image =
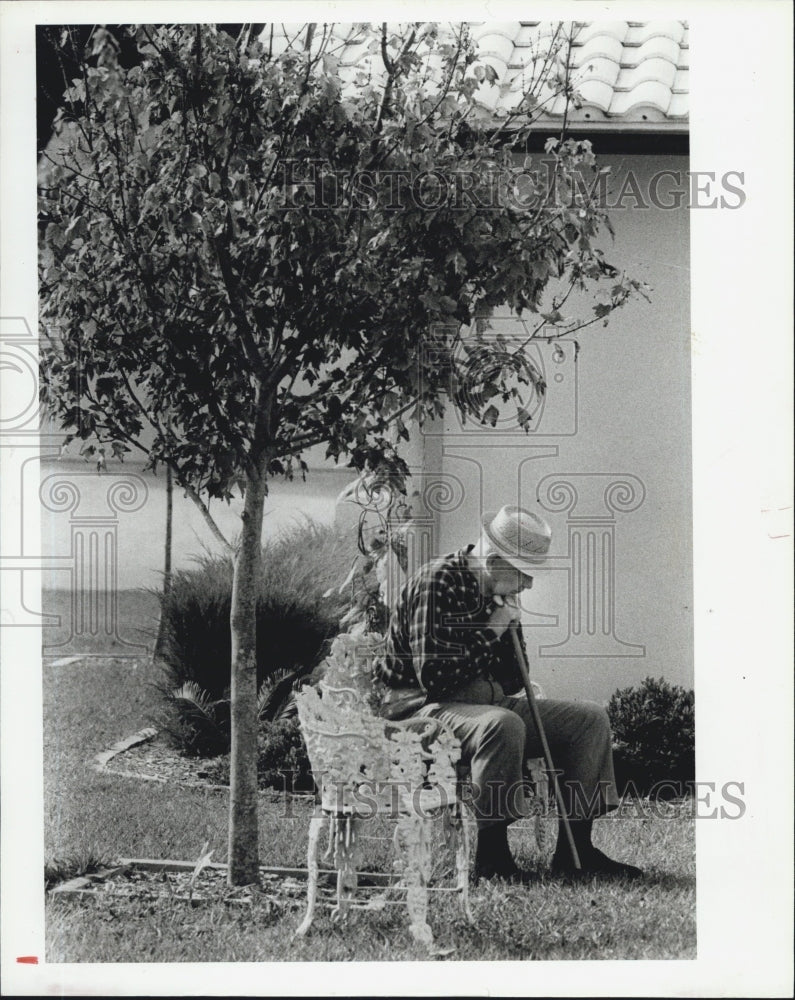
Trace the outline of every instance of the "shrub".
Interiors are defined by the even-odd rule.
[[[262,724],[258,740],[258,774],[260,786],[299,791],[311,791],[314,787],[309,759],[297,715],[293,715]]]
[[[670,782],[684,792],[695,779],[695,731],[694,692],[647,676],[641,685],[616,691],[608,704],[607,709],[614,735],[614,755],[619,792],[625,792],[630,781],[639,794],[649,794],[657,783]],[[656,789],[661,796],[675,795],[675,789]]]
[[[229,751],[231,730],[230,725],[230,703],[228,698],[213,699],[194,682],[187,681],[181,687],[164,692],[166,708],[156,720],[157,726],[169,742],[187,756],[213,757]]]
[[[193,682],[187,682],[179,688],[171,690],[160,688],[164,698],[159,712],[152,713],[150,720],[171,745],[187,756],[216,757],[229,753],[231,738],[231,703],[229,697],[213,700]],[[257,707],[259,725],[294,715],[296,710],[292,692],[296,679],[295,671],[277,670],[262,683],[258,692]]]
[[[261,721],[258,737],[258,781],[260,787],[291,791],[311,791],[314,787],[310,764],[297,715],[288,715],[272,721]],[[230,779],[229,756],[210,765],[208,775],[212,781],[221,784],[228,784]]]
[[[231,671],[231,641],[230,620],[233,566],[230,556],[202,556],[194,568],[175,572],[168,598],[159,593],[163,620],[163,680],[158,686],[164,698],[165,711],[158,723],[173,743],[188,754],[213,755],[226,751],[229,741],[229,686]],[[263,550],[263,570],[257,607],[257,673],[258,687],[284,669],[307,674],[320,659],[325,645],[339,630],[339,621],[347,609],[345,595],[337,589],[351,558],[350,545],[333,528],[307,520],[267,542]]]

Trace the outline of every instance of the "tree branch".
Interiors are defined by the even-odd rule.
[[[267,382],[272,373],[266,366],[260,353],[253,335],[246,315],[239,302],[239,288],[236,287],[226,246],[221,245],[220,239],[212,238],[212,242],[215,252],[229,304],[236,321],[246,355],[262,382]],[[229,220],[227,215],[227,225]]]
[[[196,505],[209,528],[214,536],[229,552],[233,552],[234,548],[225,537],[210,514],[209,509],[193,486],[188,483],[178,465],[171,459],[165,457],[161,459],[171,468],[180,486]],[[155,421],[139,399],[131,385],[128,375],[122,371],[128,394],[151,427],[162,437],[166,437],[162,427]],[[122,431],[122,435],[151,457],[151,451],[142,446],[137,440]]]
[[[394,67],[390,58],[389,57],[387,47],[387,22],[382,22],[381,29],[381,42],[380,46],[381,50],[382,60],[389,76],[392,76],[394,72]]]
[[[403,59],[408,52],[416,36],[416,27],[412,28],[409,36],[403,45],[397,58],[393,61],[389,59],[386,49],[386,36],[387,22],[382,22],[382,37],[381,44],[382,56],[388,76],[379,106],[374,127],[374,133],[380,132],[384,112],[396,77],[400,71]]]
[[[176,469],[171,462],[165,463],[171,468],[175,475],[180,486],[194,503],[199,511],[216,540],[220,542],[228,552],[234,553],[235,547],[227,540],[218,527],[211,515],[209,509],[194,488],[188,484],[181,481]]]
[[[309,447],[326,442],[328,438],[326,431],[311,431],[291,439],[286,443],[290,450],[285,452],[286,455],[294,456]],[[420,406],[420,399],[413,397],[403,406],[385,418],[381,418],[382,424],[378,430],[384,430],[389,427],[398,419],[413,408]]]
[[[448,93],[457,64],[461,54],[463,43],[463,27],[459,32],[456,40],[457,44],[455,54],[441,89],[439,98],[435,104],[425,117],[418,123],[417,127],[424,125],[435,115]]]

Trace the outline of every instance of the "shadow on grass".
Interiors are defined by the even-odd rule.
[[[650,888],[677,891],[695,891],[697,876],[664,872],[646,872],[640,877],[631,879],[627,877],[594,873],[576,876],[553,874],[546,868],[541,868],[538,872],[540,881],[536,884],[547,887],[551,886],[572,887],[615,887],[624,890],[638,889],[642,890]]]
[[[676,890],[695,891],[696,885],[696,875],[677,874],[665,872],[647,872],[634,883],[640,887],[647,887],[660,888],[668,890]]]

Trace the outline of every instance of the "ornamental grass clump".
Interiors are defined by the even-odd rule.
[[[203,555],[191,569],[175,571],[169,595],[160,594],[163,623],[162,665],[164,679],[157,685],[163,697],[163,712],[157,721],[164,735],[185,754],[211,757],[229,750],[230,727],[229,692],[231,672],[231,639],[230,620],[233,572],[231,557]],[[349,544],[332,528],[307,519],[264,544],[263,569],[257,603],[257,683],[261,710],[266,717],[272,713],[274,683],[284,684],[287,673],[299,677],[310,672],[323,656],[327,642],[338,633],[340,619],[347,609],[346,598],[333,586],[352,557]]]

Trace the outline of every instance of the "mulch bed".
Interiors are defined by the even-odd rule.
[[[55,887],[50,895],[55,900],[76,900],[104,905],[123,904],[127,902],[172,902],[197,906],[215,903],[245,906],[255,904],[291,909],[305,904],[306,884],[302,877],[289,873],[282,875],[263,868],[260,873],[260,884],[233,888],[228,887],[226,865],[207,865],[194,877],[192,864],[188,863],[177,869],[178,862],[144,862],[128,861],[115,868],[70,880]],[[328,894],[331,890],[327,887],[320,892]]]
[[[228,792],[229,784],[219,782],[218,774],[223,764],[228,760],[228,755],[206,758],[184,756],[168,743],[164,736],[152,730],[142,730],[139,734],[122,741],[106,752],[97,756],[95,766],[106,773],[152,781],[173,783],[186,787],[198,787],[213,791]],[[277,800],[288,794],[305,799],[314,798],[310,792],[287,792],[281,789],[261,788],[260,795]]]
[[[306,869],[260,866],[259,885],[228,887],[226,864],[209,862],[197,871],[195,863],[171,860],[125,859],[117,866],[73,879],[55,886],[50,892],[51,899],[60,900],[74,900],[104,905],[122,905],[127,902],[170,902],[198,906],[216,903],[238,906],[263,905],[270,909],[295,909],[306,905]],[[394,885],[395,877],[382,873],[360,873],[360,891],[365,895],[358,905],[379,909],[387,885]],[[336,895],[336,871],[321,870],[318,880],[318,905],[333,905]]]
[[[180,754],[160,736],[155,736],[114,756],[107,770],[122,771],[146,778],[160,779],[175,782],[198,783],[202,782],[209,783],[210,773],[209,766],[217,764],[224,757],[208,758],[188,757]]]

